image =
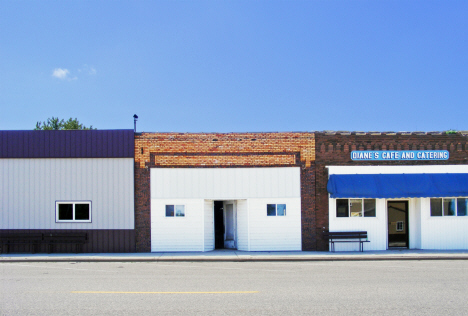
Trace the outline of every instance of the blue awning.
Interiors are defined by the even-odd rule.
[[[411,198],[434,197],[453,197],[468,196],[468,174],[450,173],[452,174],[334,174],[330,175],[327,187],[329,193],[332,198]]]

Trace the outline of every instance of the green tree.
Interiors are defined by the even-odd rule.
[[[79,122],[76,117],[75,119],[70,118],[66,121],[63,119],[59,120],[61,119],[53,117],[47,119],[47,122],[42,122],[38,121],[34,130],[90,130],[94,128],[91,126],[87,127],[80,123]]]

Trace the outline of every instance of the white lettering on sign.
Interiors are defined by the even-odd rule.
[[[445,160],[449,159],[449,152],[445,150],[405,150],[403,151],[355,151],[351,152],[351,159],[354,160]]]

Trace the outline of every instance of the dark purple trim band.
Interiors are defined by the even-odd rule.
[[[134,130],[67,130],[65,131],[0,131],[0,158],[134,158]]]

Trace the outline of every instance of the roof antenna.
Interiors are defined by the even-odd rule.
[[[134,133],[136,133],[136,123],[138,119],[138,117],[135,113],[133,117],[134,119]]]

